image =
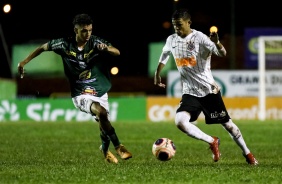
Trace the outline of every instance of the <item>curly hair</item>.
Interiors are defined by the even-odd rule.
[[[87,14],[79,14],[75,16],[73,20],[73,24],[74,26],[77,25],[89,25],[93,23],[92,18]]]

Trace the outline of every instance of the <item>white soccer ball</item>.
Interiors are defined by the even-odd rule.
[[[171,139],[167,138],[159,138],[153,143],[152,150],[153,155],[159,160],[162,161],[167,161],[171,159],[175,156],[176,151],[176,147],[174,143]]]

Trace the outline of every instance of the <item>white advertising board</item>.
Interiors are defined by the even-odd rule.
[[[221,88],[221,92],[223,96],[228,97],[258,97],[259,89],[259,74],[257,70],[215,70],[211,73],[213,73],[214,78],[217,83]],[[270,70],[266,72],[266,96],[282,96],[282,74],[281,70]],[[181,97],[182,95],[181,87],[180,76],[177,70],[168,72],[167,81],[167,96],[172,97]]]

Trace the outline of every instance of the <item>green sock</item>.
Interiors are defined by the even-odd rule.
[[[115,130],[112,126],[112,129],[108,132],[104,132],[106,133],[107,133],[107,134],[114,146],[115,147],[119,146],[121,144],[118,138],[118,137],[115,132]]]
[[[100,131],[100,136],[102,144],[102,149],[105,154],[108,150],[110,144],[110,140],[108,136],[102,131]]]

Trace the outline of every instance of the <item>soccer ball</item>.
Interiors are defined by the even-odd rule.
[[[153,155],[159,160],[162,161],[167,161],[174,157],[176,152],[176,147],[174,143],[171,139],[167,138],[159,138],[153,143],[152,150]]]

